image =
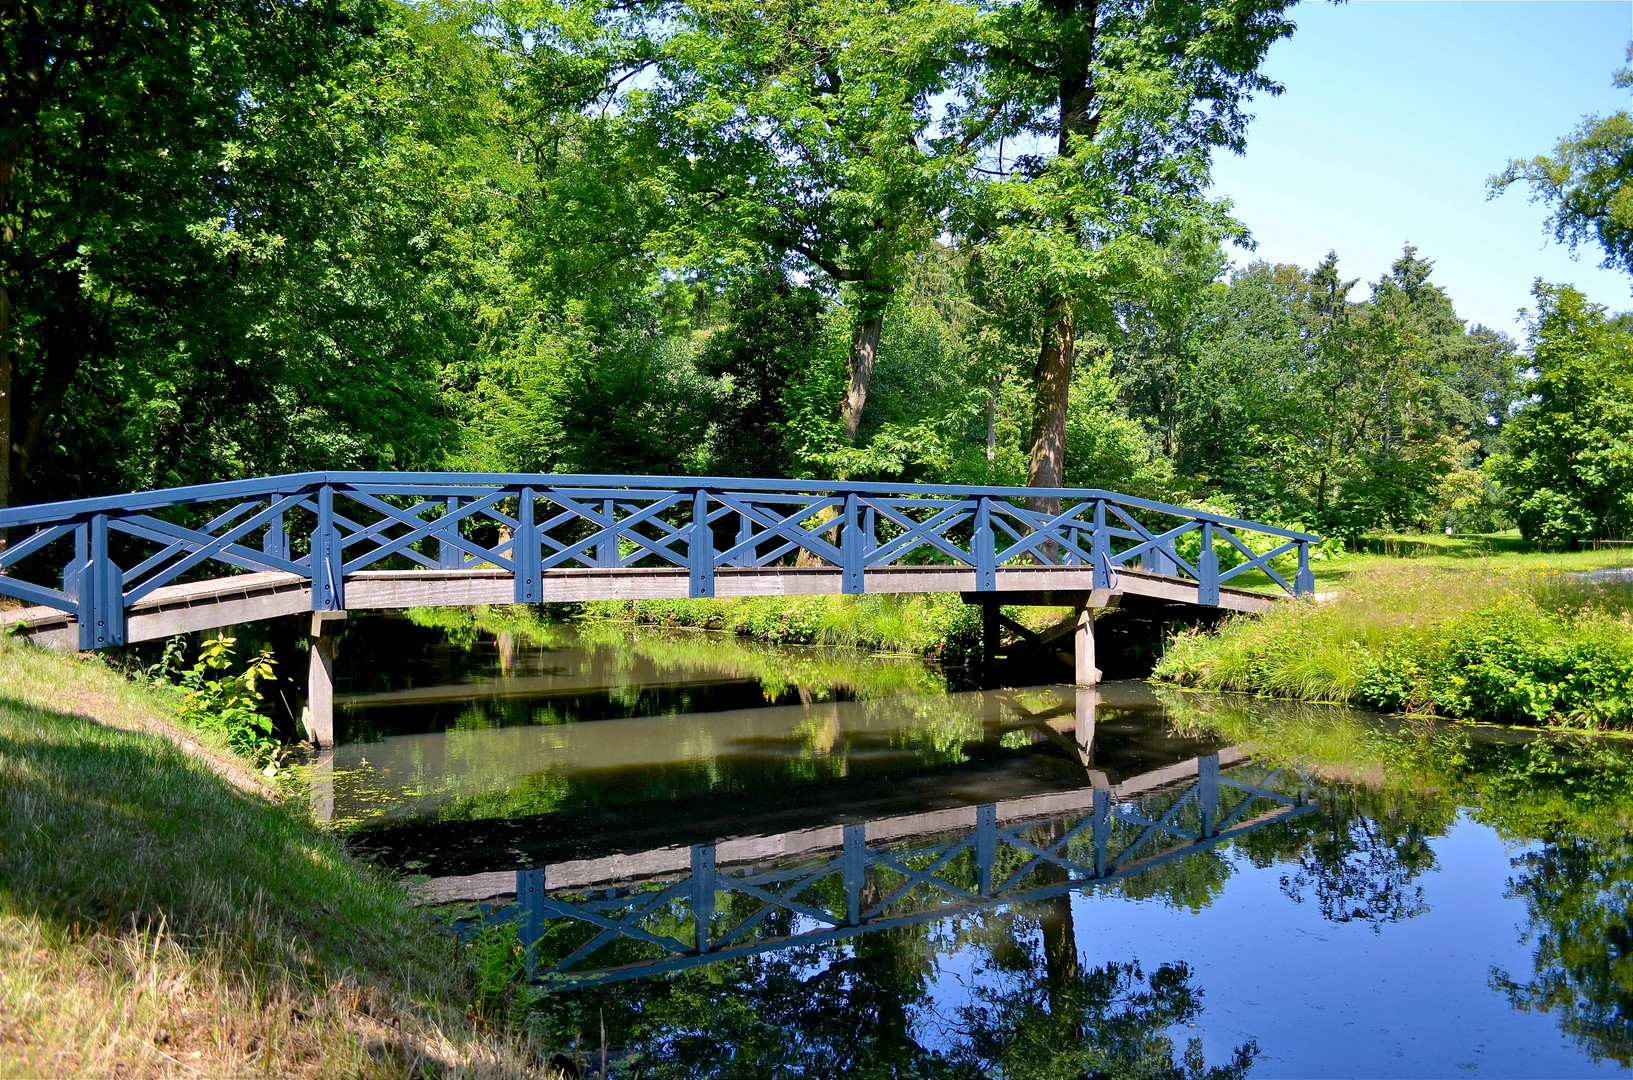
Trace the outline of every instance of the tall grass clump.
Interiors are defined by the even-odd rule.
[[[1356,572],[1339,598],[1326,603],[1286,604],[1266,616],[1230,618],[1215,633],[1187,632],[1174,637],[1155,670],[1156,677],[1189,686],[1352,705],[1389,711],[1506,723],[1609,727],[1633,727],[1633,590],[1626,584],[1586,585],[1564,574],[1515,571],[1483,563],[1460,569],[1400,563]]]

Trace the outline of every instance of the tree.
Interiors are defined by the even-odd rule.
[[[1535,377],[1526,387],[1530,397],[1507,426],[1508,454],[1492,460],[1493,473],[1508,487],[1509,508],[1527,539],[1573,541],[1586,537],[1623,537],[1633,525],[1633,334],[1611,330],[1602,307],[1590,303],[1574,287],[1539,283],[1533,289],[1538,309],[1528,320],[1529,346]]]
[[[1028,483],[1056,487],[1062,482],[1072,369],[1082,331],[1112,332],[1114,293],[1128,289],[1160,297],[1168,286],[1165,250],[1182,240],[1215,245],[1222,235],[1240,231],[1222,205],[1205,199],[1210,152],[1217,147],[1242,148],[1247,120],[1243,107],[1253,92],[1279,92],[1279,87],[1257,71],[1270,44],[1293,31],[1282,0],[1236,0],[1221,6],[1151,3],[1140,0],[1028,0],[995,11],[979,98],[965,115],[999,117],[989,138],[1046,141],[1053,154],[1023,154],[985,191],[988,203],[974,227],[1011,288],[1028,293],[1040,345],[1033,377],[1035,400]]]
[[[933,229],[977,135],[944,138],[935,127],[937,101],[954,86],[975,8],[949,0],[875,0],[855,4],[750,3],[745,0],[704,0],[675,8],[657,62],[661,85],[640,102],[689,212],[673,245],[704,265],[759,260],[765,251],[794,254],[850,292],[852,333],[840,419],[845,443],[855,444],[874,371],[886,309],[902,281],[907,257]]]
[[[787,420],[783,397],[791,378],[819,352],[823,299],[814,291],[791,282],[782,268],[773,265],[734,284],[726,295],[726,325],[714,328],[701,347],[699,366],[704,375],[730,380],[711,435],[711,471],[721,475],[781,477],[792,475],[794,458],[784,437]]]
[[[1489,180],[1489,197],[1496,197],[1517,181],[1525,181],[1531,188],[1531,201],[1548,203],[1553,209],[1547,222],[1557,240],[1575,249],[1592,237],[1606,254],[1601,265],[1633,274],[1633,116],[1624,108],[1607,116],[1587,115],[1574,131],[1557,142],[1552,156],[1539,155],[1529,160],[1511,160],[1503,171]],[[1613,84],[1620,88],[1633,87],[1633,64],[1614,73]],[[1633,45],[1629,45],[1628,59],[1633,61]]]
[[[336,464],[419,464],[437,456],[447,431],[435,399],[434,365],[447,325],[422,288],[426,281],[411,237],[420,224],[384,186],[409,108],[415,19],[375,0],[255,3],[230,0],[87,3],[8,5],[0,13],[0,229],[0,502]]]

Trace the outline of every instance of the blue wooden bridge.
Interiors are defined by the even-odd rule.
[[[12,539],[0,556],[0,596],[22,605],[0,614],[12,632],[50,646],[90,650],[304,612],[313,613],[311,703],[317,741],[327,742],[333,628],[348,609],[657,598],[956,592],[990,612],[996,633],[998,603],[1075,606],[1079,682],[1095,681],[1090,609],[1138,602],[1207,610],[1265,612],[1277,595],[1232,587],[1231,580],[1257,571],[1290,597],[1313,592],[1309,560],[1314,535],[1101,490],[597,475],[317,472],[33,505],[0,511],[0,529]]]

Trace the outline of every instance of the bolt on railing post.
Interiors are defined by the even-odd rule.
[[[1093,532],[1091,542],[1091,555],[1093,563],[1093,584],[1095,589],[1110,589],[1110,558],[1111,552],[1110,537],[1106,522],[1105,499],[1098,499],[1095,503],[1093,518]]]
[[[972,539],[972,553],[975,562],[977,591],[996,591],[996,554],[993,530],[991,524],[990,500],[982,495],[977,500]]]
[[[343,610],[345,606],[343,574],[343,552],[340,535],[333,516],[333,486],[325,484],[316,491],[318,508],[317,523],[311,538],[311,582],[312,610]]]
[[[859,518],[859,497],[853,492],[845,496],[844,515],[841,539],[842,573],[842,593],[847,594],[863,594],[865,586],[864,564],[865,560],[865,551]]]
[[[535,490],[530,487],[522,487],[519,494],[518,511],[518,527],[513,538],[512,553],[514,597],[516,603],[540,603],[542,598],[542,545],[538,529],[535,523]]]
[[[693,500],[693,518],[688,539],[689,583],[689,595],[693,598],[706,598],[715,596],[714,567],[715,554],[711,527],[708,520],[708,492],[701,488],[695,492]]]
[[[610,523],[615,521],[616,502],[611,499],[604,499],[601,507],[602,515],[608,523],[596,545],[595,566],[603,568],[617,568],[620,561],[620,554],[616,526]]]
[[[1310,542],[1304,541],[1298,544],[1298,568],[1295,580],[1294,596],[1308,596],[1314,594],[1314,585],[1313,574],[1310,567]]]
[[[464,559],[463,551],[447,539],[439,539],[438,556],[439,568],[449,570],[462,568]],[[447,497],[444,506],[444,518],[449,517],[459,510],[461,501],[458,497]],[[449,529],[457,531],[459,527],[457,521],[451,525],[444,525],[440,531],[446,534]]]
[[[1213,523],[1204,521],[1201,528],[1201,548],[1197,566],[1199,575],[1198,588],[1198,604],[1206,606],[1218,606],[1220,597],[1219,572],[1218,558],[1213,545]]]
[[[68,600],[77,602],[80,592],[81,578],[86,569],[89,557],[88,524],[81,524],[74,529],[74,537],[75,551],[72,560],[62,568],[62,591]]]
[[[94,514],[89,523],[89,558],[80,575],[77,602],[77,616],[81,651],[123,644],[125,635],[122,570],[113,561],[108,552],[108,519],[106,514]]]

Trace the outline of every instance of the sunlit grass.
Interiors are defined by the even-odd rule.
[[[0,1052],[0,1075],[514,1076],[536,1066],[520,1044],[483,1029],[468,1009],[476,993],[474,970],[462,947],[414,911],[397,885],[358,866],[295,805],[279,805],[258,778],[229,756],[173,728],[168,701],[129,683],[99,664],[0,641]]]
[[[1493,692],[1475,684],[1480,679],[1536,680],[1538,696],[1559,685],[1557,716],[1540,696],[1515,708],[1531,710],[1533,720],[1589,726],[1623,723],[1627,705],[1615,688],[1627,673],[1612,670],[1633,648],[1633,582],[1586,584],[1569,572],[1504,557],[1439,560],[1380,558],[1351,572],[1342,589],[1329,599],[1285,604],[1260,617],[1229,617],[1214,632],[1188,631],[1174,636],[1156,668],[1156,677],[1199,688],[1237,691],[1309,701],[1354,704],[1387,703],[1391,686],[1408,685],[1407,698],[1394,707],[1443,715],[1512,720],[1505,705],[1492,704]],[[1475,688],[1459,697],[1465,681]],[[1468,674],[1451,669],[1466,662]]]

